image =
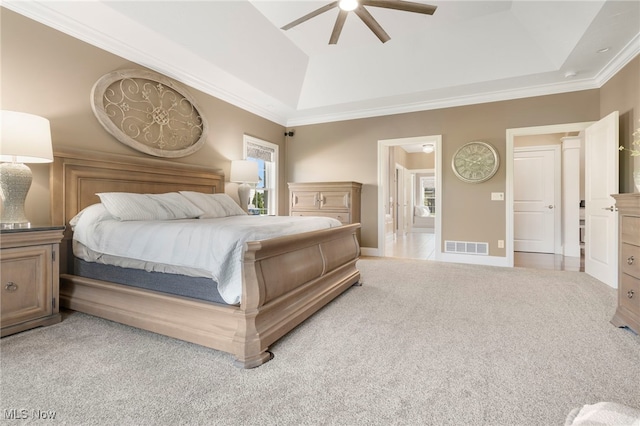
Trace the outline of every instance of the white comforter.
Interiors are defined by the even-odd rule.
[[[80,251],[75,255],[89,261],[108,263],[108,257],[130,258],[140,261],[183,267],[191,271],[202,271],[202,276],[208,276],[218,283],[218,290],[223,299],[230,304],[240,303],[242,288],[242,256],[246,242],[340,226],[340,222],[332,218],[314,217],[264,216],[234,216],[212,219],[195,219],[152,221],[122,221],[100,218],[96,219],[96,215],[82,214],[74,225],[74,240],[94,252]]]

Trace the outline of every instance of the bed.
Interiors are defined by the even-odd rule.
[[[435,216],[431,212],[428,206],[415,206],[414,209],[413,222],[412,227],[414,232],[433,232]]]
[[[224,176],[219,172],[204,168],[165,160],[124,156],[67,149],[55,153],[51,172],[52,222],[66,224],[65,236],[61,244],[60,277],[60,306],[230,353],[235,357],[234,364],[246,368],[256,367],[272,359],[269,346],[353,285],[359,284],[360,274],[356,266],[360,251],[356,235],[358,223],[245,243],[241,259],[241,295],[239,304],[234,305],[167,293],[147,288],[79,275],[73,252],[73,232],[69,222],[86,208],[101,201],[96,194],[116,192],[151,194],[185,191],[210,193],[224,193]]]

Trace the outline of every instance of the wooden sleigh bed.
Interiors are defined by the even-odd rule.
[[[354,284],[359,284],[360,274],[356,267],[360,250],[356,236],[359,224],[350,225],[247,243],[243,257],[241,304],[235,306],[178,296],[74,275],[70,220],[85,207],[100,202],[96,193],[108,192],[162,193],[174,191],[194,191],[206,193],[224,193],[224,177],[221,173],[200,167],[163,160],[70,150],[55,153],[51,171],[52,223],[67,225],[61,247],[60,303],[63,307],[234,354],[236,365],[246,368],[256,367],[271,359],[269,346]]]

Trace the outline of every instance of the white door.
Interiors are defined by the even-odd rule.
[[[612,287],[617,289],[618,257],[618,218],[615,206],[615,200],[610,196],[619,192],[619,177],[618,173],[619,151],[618,131],[619,121],[617,110],[586,129],[585,138],[585,272]]]
[[[514,251],[545,253],[555,253],[556,222],[557,206],[555,186],[556,182],[556,152],[553,148],[530,150],[523,148],[514,151]]]

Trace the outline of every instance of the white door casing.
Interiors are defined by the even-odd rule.
[[[413,175],[408,171],[410,170],[405,169],[404,179],[404,219],[405,227],[404,225],[405,234],[411,231],[411,227],[413,215],[412,202],[412,191]]]
[[[404,167],[396,163],[395,168],[395,210],[396,230],[397,236],[401,236],[405,234],[405,219],[406,215],[404,209],[405,201],[404,197],[405,193],[404,187],[405,179],[404,175],[405,171]]]
[[[559,173],[560,145],[549,146],[518,148],[514,149],[514,250],[518,251],[542,253],[555,253],[559,250],[558,237],[560,233],[561,207],[558,186],[560,182]]]
[[[618,275],[618,217],[615,207],[615,201],[610,194],[618,194],[619,186],[618,164],[619,160],[618,142],[619,113],[615,111],[586,129],[585,138],[585,272],[612,287],[617,289]]]
[[[506,257],[504,262],[499,265],[511,267],[514,267],[514,241],[513,237],[514,233],[513,188],[513,165],[515,142],[516,137],[546,134],[574,132],[582,132],[594,122],[580,122],[578,123],[570,123],[520,128],[506,129],[506,157],[505,161],[506,175],[505,209],[506,217]]]

